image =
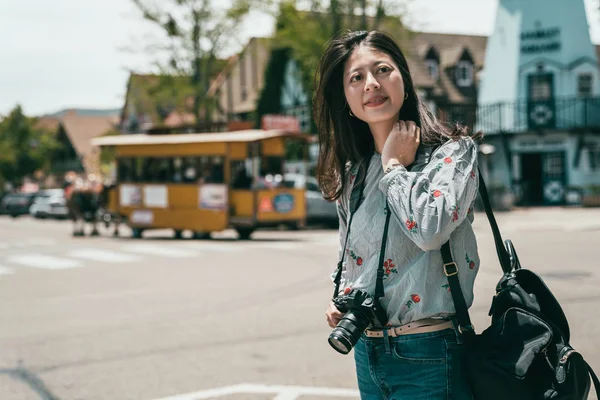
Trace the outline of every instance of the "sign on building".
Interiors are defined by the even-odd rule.
[[[298,118],[294,116],[269,114],[267,114],[262,117],[261,122],[261,126],[263,130],[280,129],[285,130],[290,132],[294,132],[301,133],[300,124]]]

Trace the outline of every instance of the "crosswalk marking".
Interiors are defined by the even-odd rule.
[[[121,263],[141,261],[142,257],[132,254],[127,254],[119,252],[112,251],[95,248],[84,248],[71,251],[66,256],[71,257],[93,261],[112,263]]]
[[[14,270],[10,268],[2,266],[0,266],[0,275],[6,275],[13,274],[14,272]]]
[[[47,238],[31,238],[23,241],[23,243],[27,246],[52,246],[58,243],[55,240]]]
[[[81,263],[76,260],[41,254],[24,254],[20,255],[15,255],[7,257],[7,261],[10,263],[18,264],[31,267],[54,270],[80,267]]]
[[[177,258],[193,257],[199,254],[196,251],[189,249],[169,247],[164,247],[158,246],[154,244],[133,244],[131,245],[126,245],[121,248],[124,251],[137,253],[149,255],[153,255]]]
[[[340,388],[314,387],[273,385],[253,384],[240,384],[231,386],[216,388],[207,390],[161,398],[156,400],[190,400],[211,399],[240,394],[268,394],[275,395],[272,400],[296,400],[304,396],[337,397],[359,398],[359,393],[357,390]]]
[[[51,239],[45,238],[29,238],[27,239],[10,242],[0,242],[0,250],[5,250],[13,248],[26,248],[32,246],[52,246],[57,244],[57,241]]]
[[[188,249],[198,250],[202,252],[208,252],[231,253],[237,253],[241,252],[245,250],[242,246],[238,246],[234,243],[230,244],[214,243],[209,242],[200,244],[200,243],[184,243],[178,244],[178,247],[184,247]]]
[[[284,250],[294,250],[305,246],[306,242],[257,242],[249,244],[248,248],[258,248]]]

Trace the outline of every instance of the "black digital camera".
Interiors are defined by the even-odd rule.
[[[345,314],[331,333],[328,340],[329,344],[337,351],[343,354],[348,354],[352,349],[362,334],[370,324],[382,326],[387,322],[387,315],[377,299],[371,298],[366,292],[359,290],[353,290],[348,293],[341,295],[333,299],[333,301],[338,310]]]

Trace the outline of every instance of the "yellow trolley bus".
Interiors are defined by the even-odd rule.
[[[169,228],[174,230],[176,237],[181,237],[183,230],[192,231],[196,237],[206,237],[212,232],[234,228],[242,239],[248,239],[256,228],[277,226],[283,224],[295,228],[304,226],[306,219],[305,188],[286,187],[283,177],[286,170],[286,140],[300,141],[305,166],[309,135],[292,133],[282,130],[247,130],[230,132],[161,135],[135,134],[102,137],[94,139],[91,144],[104,150],[112,147],[116,165],[116,186],[109,192],[108,211],[128,225],[132,230],[133,237],[141,237],[144,230]]]

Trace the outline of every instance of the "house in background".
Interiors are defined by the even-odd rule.
[[[482,36],[415,32],[401,45],[405,52],[415,86],[429,106],[440,119],[451,121],[455,121],[470,127],[474,126],[477,106],[477,96],[480,79],[480,74],[483,69],[487,37]]]
[[[193,112],[194,106],[194,98],[190,77],[183,75],[166,75],[140,74],[131,72],[128,80],[124,104],[121,110],[119,126],[121,132],[125,134],[134,133],[198,132],[221,131],[226,128],[223,122],[218,120],[214,122],[212,118],[208,122],[204,121],[197,123]],[[213,71],[208,79],[211,83],[231,60],[213,60]]]
[[[241,126],[254,127],[254,119],[253,114],[256,110],[261,91],[265,84],[265,71],[271,55],[271,39],[255,37],[251,39],[239,54],[230,58],[227,64],[214,80],[208,90],[208,99],[215,99],[216,107],[213,120],[223,122],[236,122]]]
[[[119,119],[119,111],[90,113],[82,110],[71,109],[51,116],[43,116],[38,119],[36,126],[51,132],[55,132],[60,148],[53,156],[50,173],[55,185],[60,184],[67,172],[73,171],[79,174],[86,175],[92,174],[99,175],[100,167],[99,150],[93,147],[91,143],[92,139],[117,130]]]

